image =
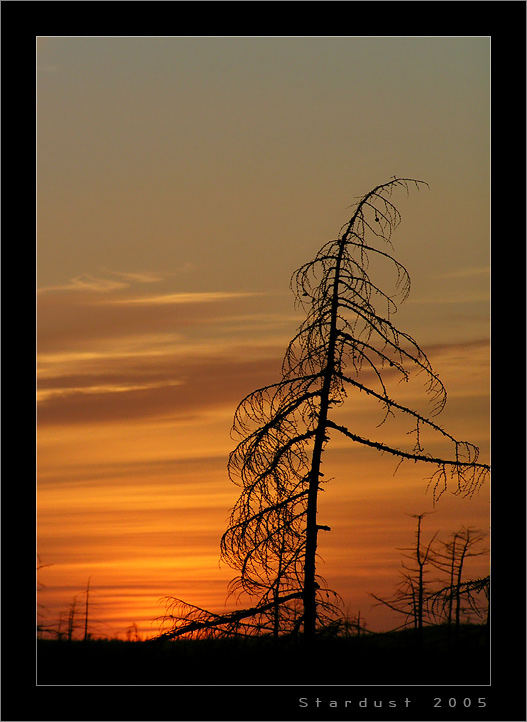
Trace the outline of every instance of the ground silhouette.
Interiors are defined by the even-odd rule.
[[[38,684],[93,685],[105,684],[180,685],[262,685],[463,684],[489,684],[489,658],[488,629],[486,625],[462,625],[458,636],[444,625],[426,627],[420,644],[413,629],[384,633],[319,639],[309,654],[301,641],[283,637],[276,641],[270,636],[192,640],[186,639],[164,642],[123,642],[115,640],[93,640],[89,642],[60,642],[53,640],[39,640],[37,645],[38,663]],[[314,666],[312,656],[320,662]]]

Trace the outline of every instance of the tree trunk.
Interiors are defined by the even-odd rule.
[[[89,602],[89,589],[91,576],[87,583],[86,594],[85,613],[84,636],[84,642],[88,641],[89,636],[88,629],[88,624]]]
[[[469,543],[469,532],[467,532],[467,536],[465,541],[460,558],[457,572],[456,595],[455,627],[457,635],[459,632],[460,624],[461,602],[461,584],[462,574],[465,556],[466,555]]]
[[[346,231],[340,240],[339,251],[335,266],[335,273],[331,306],[331,316],[326,363],[324,372],[320,403],[319,415],[313,451],[311,468],[309,476],[309,488],[306,517],[306,546],[304,576],[304,633],[306,641],[313,640],[315,636],[317,615],[316,610],[316,591],[318,587],[315,579],[316,575],[316,554],[318,537],[317,510],[321,460],[324,444],[327,440],[327,421],[330,398],[331,384],[335,374],[335,351],[337,336],[337,324],[339,301],[339,288],[340,272],[346,239],[358,212],[357,210],[350,222]]]

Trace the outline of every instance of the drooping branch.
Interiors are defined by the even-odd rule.
[[[238,625],[242,620],[254,617],[272,608],[274,603],[264,605],[220,615],[189,605],[181,600],[175,598],[170,600],[171,607],[181,607],[181,614],[168,614],[163,617],[163,621],[171,620],[175,623],[175,627],[155,638],[155,641],[166,641],[181,636],[204,631],[208,631],[214,628],[223,627],[222,632],[227,635],[233,633]],[[280,598],[278,602],[282,604],[301,597],[300,593],[293,593]],[[188,619],[193,616],[192,622]]]
[[[382,443],[373,441],[350,432],[347,428],[328,419],[327,426],[336,430],[352,440],[359,443],[404,459],[434,464],[439,468],[432,478],[436,479],[436,473],[442,477],[446,475],[446,469],[451,468],[452,477],[456,476],[458,480],[458,492],[471,496],[483,482],[490,469],[489,465],[476,462],[480,451],[468,442],[456,442],[456,455],[454,459],[446,459],[425,454],[410,453]],[[462,447],[466,448],[468,455],[468,460],[462,460],[458,449]],[[438,496],[437,491],[444,492],[446,485],[441,491],[437,483],[434,487],[436,500]]]

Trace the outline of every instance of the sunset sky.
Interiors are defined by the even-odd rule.
[[[437,420],[452,435],[480,446],[482,462],[489,463],[490,303],[490,38],[484,37],[42,37],[37,42],[37,313],[38,335],[37,384],[37,552],[46,567],[38,573],[43,619],[54,624],[90,580],[92,633],[125,638],[128,625],[136,623],[142,637],[155,635],[165,594],[213,611],[225,610],[227,585],[235,573],[219,560],[219,541],[239,492],[227,477],[227,458],[235,443],[230,434],[235,407],[251,390],[279,380],[283,352],[303,318],[288,287],[291,274],[339,232],[357,198],[395,175],[426,181],[431,188],[393,196],[403,220],[394,237],[395,255],[412,277],[412,291],[394,322],[419,342],[448,391],[447,407]],[[426,490],[429,465],[403,464],[394,476],[397,461],[336,438],[324,460],[330,480],[320,502],[320,522],[333,530],[321,536],[319,572],[373,631],[391,629],[403,620],[383,608],[372,608],[371,594],[389,596],[400,578],[400,548],[411,545],[416,521],[408,515],[435,510],[424,522],[425,536],[439,530],[445,539],[462,525],[489,530],[489,485],[470,500],[446,493],[435,506]],[[346,424],[359,434],[382,419],[368,400],[349,398]],[[407,428],[379,428],[377,440],[404,446]],[[401,389],[402,400],[426,409],[423,390]],[[487,559],[475,559],[469,573],[486,573]]]

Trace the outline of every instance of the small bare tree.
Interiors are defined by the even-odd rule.
[[[418,635],[422,635],[423,624],[427,615],[427,605],[430,594],[429,587],[430,580],[426,576],[434,564],[435,554],[433,545],[438,533],[433,534],[427,544],[423,543],[422,520],[428,514],[422,513],[418,515],[411,515],[417,522],[415,543],[412,547],[403,549],[404,553],[402,580],[397,587],[395,594],[389,599],[383,599],[372,594],[377,602],[403,615],[405,619],[402,626],[405,627],[412,623]]]
[[[53,633],[53,629],[45,621],[45,615],[47,611],[46,607],[42,603],[37,603],[37,634],[40,639],[42,639],[44,634]],[[43,562],[38,554],[37,557],[37,564],[36,568],[37,578],[36,580],[37,584],[37,591],[41,591],[45,588],[45,584],[38,580],[38,572],[43,568],[45,568],[53,565],[52,564]]]
[[[140,642],[141,638],[139,634],[137,625],[134,621],[133,623],[129,625],[126,629],[126,637],[128,642]]]
[[[66,632],[68,642],[72,641],[75,630],[77,627],[77,623],[76,619],[77,615],[77,595],[75,595],[70,605],[68,613],[67,630],[67,634]]]

